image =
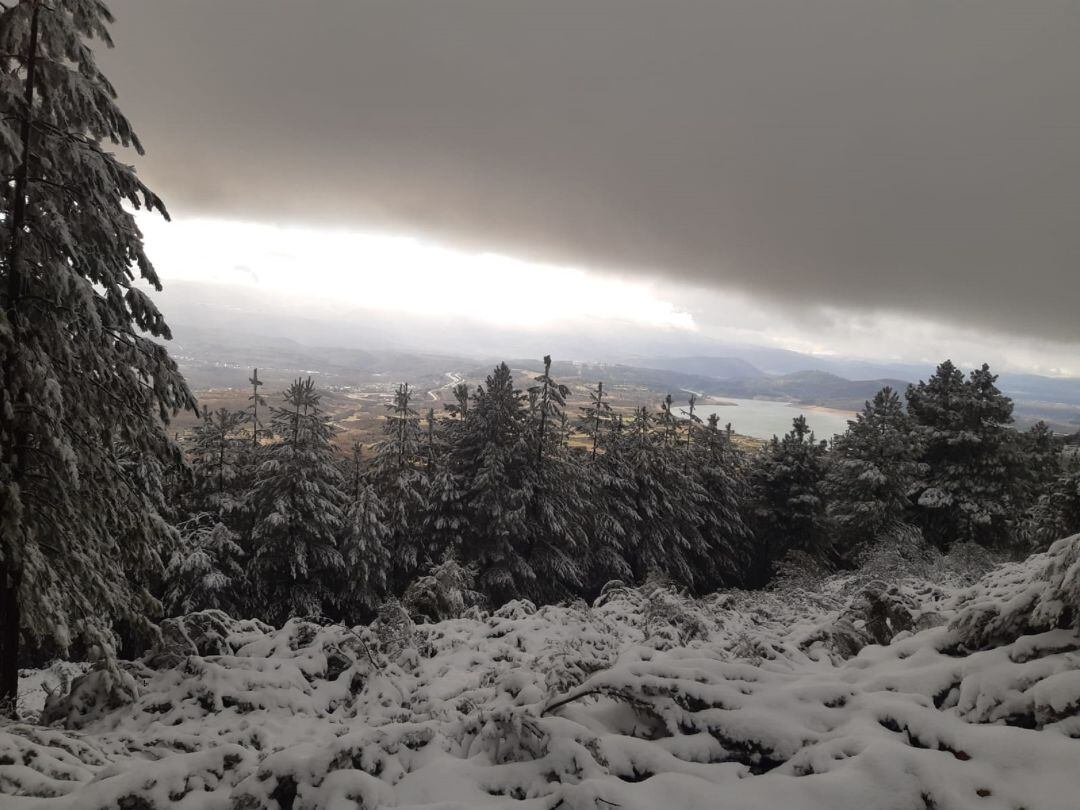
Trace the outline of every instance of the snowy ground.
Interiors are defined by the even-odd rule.
[[[69,697],[34,703],[29,695],[57,690],[65,671],[26,673],[24,709],[52,723],[0,725],[0,806],[78,808],[406,808],[798,808],[838,810],[955,808],[1077,810],[1080,790],[1080,538],[1070,538],[1025,563],[998,568],[970,587],[936,564],[923,567],[935,579],[875,580],[871,573],[768,594],[727,593],[694,602],[659,587],[610,590],[595,604],[543,608],[515,602],[495,612],[418,626],[389,619],[370,628],[325,627],[294,620],[280,630],[207,612],[168,624],[163,647],[142,661],[125,663],[119,676],[99,669],[76,681]]]

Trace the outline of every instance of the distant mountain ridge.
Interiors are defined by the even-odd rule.
[[[717,341],[708,354],[697,352],[693,355],[679,356],[657,353],[652,356],[631,356],[620,358],[621,362],[636,366],[670,368],[695,373],[703,373],[715,363],[721,370],[726,364],[746,364],[764,375],[777,376],[806,371],[823,371],[851,380],[884,379],[918,380],[927,378],[934,370],[935,365],[866,360],[825,355],[811,355],[790,350],[756,345]],[[731,378],[739,374],[728,375],[719,375]]]
[[[696,356],[688,357],[660,358],[652,360],[645,360],[629,364],[644,368],[657,368],[689,374],[704,376],[724,380],[760,378],[770,375],[745,359],[733,357]]]
[[[722,395],[743,398],[785,398],[804,404],[847,410],[858,410],[886,384],[902,393],[908,385],[931,376],[933,367],[901,364],[880,364],[867,361],[820,358],[789,351],[754,346],[748,352],[768,368],[797,369],[792,371],[766,371],[741,357],[713,357],[709,356],[641,358],[636,362],[643,367],[669,370],[715,378]],[[1030,374],[1002,373],[997,383],[1000,390],[1014,400],[1018,422],[1028,424],[1041,419],[1060,432],[1073,432],[1080,426],[1080,379],[1047,377]],[[821,366],[886,372],[887,376],[870,379],[851,379]]]
[[[687,357],[683,358],[662,358],[645,361],[664,369],[715,377],[716,384],[708,387],[721,395],[744,399],[763,398],[791,400],[799,403],[843,410],[858,410],[883,387],[889,386],[902,392],[909,381],[896,378],[884,378],[865,380],[850,380],[830,372],[819,370],[802,370],[784,374],[768,374],[747,361],[736,358]]]

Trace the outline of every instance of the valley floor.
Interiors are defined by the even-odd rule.
[[[33,716],[50,683],[75,679],[69,696],[49,698],[38,721],[0,725],[0,806],[7,808],[293,808],[555,808],[895,810],[978,808],[988,810],[1076,810],[1080,800],[1080,537],[1059,541],[1048,553],[968,579],[941,561],[905,578],[872,571],[759,593],[729,592],[694,601],[660,586],[608,588],[596,604],[542,607],[522,602],[435,623],[414,625],[403,611],[388,611],[376,625],[351,629],[293,620],[279,630],[209,611],[165,623],[163,644],[144,659],[86,673],[70,663],[26,674],[24,710]]]

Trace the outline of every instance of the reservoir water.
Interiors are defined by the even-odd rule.
[[[695,414],[706,420],[711,413],[717,412],[721,428],[730,422],[735,433],[769,440],[773,435],[781,436],[791,430],[793,419],[802,413],[818,439],[831,439],[835,435],[846,431],[848,420],[855,419],[852,412],[810,408],[793,403],[762,400],[717,397],[718,401],[725,404],[714,404],[699,403],[695,408]],[[682,405],[680,415],[685,415],[686,406]]]

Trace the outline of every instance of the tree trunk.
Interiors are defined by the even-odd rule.
[[[539,434],[537,448],[536,466],[538,470],[542,464],[548,402],[548,382],[545,378],[540,407],[540,421]],[[547,370],[550,365],[545,365],[545,377],[547,376]]]
[[[598,383],[596,405],[596,409],[594,427],[594,433],[592,447],[592,461],[595,461],[597,453],[600,428],[600,424],[602,409],[603,387],[602,381]]]
[[[18,690],[18,663],[20,608],[18,596],[20,574],[8,567],[6,563],[0,561],[0,716],[7,715],[14,717]]]
[[[10,342],[0,384],[10,386],[17,363],[16,356],[21,344],[19,303],[23,293],[20,267],[22,237],[26,216],[26,198],[33,139],[33,104],[35,92],[37,48],[39,32],[39,5],[35,0],[32,6],[24,90],[24,106],[20,129],[21,159],[16,172],[11,220],[11,235],[7,249],[7,281],[5,305],[10,326]],[[8,528],[16,535],[14,539],[6,538],[0,548],[0,630],[0,714],[14,714],[18,688],[18,661],[20,613],[18,595],[21,573],[17,546],[23,526]],[[6,462],[13,463],[11,483],[17,486],[24,476],[26,452],[25,428],[20,427],[16,419],[15,424],[3,426],[9,442],[2,450]]]
[[[258,444],[259,423],[258,416],[258,404],[259,398],[258,389],[261,383],[258,379],[258,369],[254,368],[253,375],[249,380],[253,386],[253,393],[252,397],[253,407],[252,444],[253,449],[258,449]]]

